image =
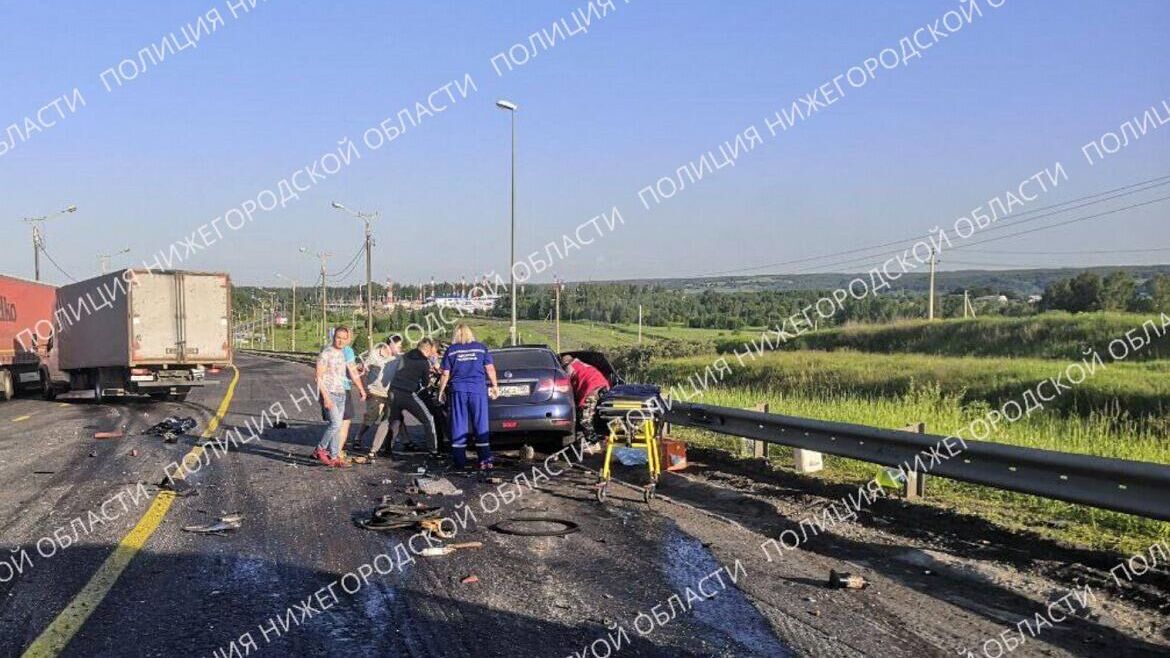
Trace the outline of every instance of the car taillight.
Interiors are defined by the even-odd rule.
[[[537,391],[543,392],[568,393],[571,389],[569,378],[559,378],[557,379],[543,379],[539,381]]]
[[[506,420],[502,422],[502,429],[513,429],[518,427],[518,421],[512,420]]]
[[[151,375],[151,370],[144,368],[132,368],[129,372],[133,375]]]

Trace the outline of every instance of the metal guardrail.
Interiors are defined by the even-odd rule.
[[[268,350],[245,348],[237,348],[237,352],[262,356],[300,363],[310,364],[314,364],[318,355],[314,352],[293,352]]]
[[[914,463],[915,457],[933,450],[942,451],[943,460],[932,464],[928,458],[929,474],[991,487],[1162,520],[1170,522],[1170,465],[1106,458],[964,439],[965,448],[953,438],[956,454],[949,458],[940,443],[945,437],[721,407],[674,402],[664,419],[674,425],[705,429],[714,432],[830,454],[893,467]]]

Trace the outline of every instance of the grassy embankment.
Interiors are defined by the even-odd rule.
[[[1037,318],[911,323],[882,327],[856,327],[808,335],[804,344],[836,348],[895,348],[903,354],[873,354],[851,351],[821,352],[808,350],[772,352],[740,366],[732,356],[733,372],[703,395],[703,403],[746,408],[766,401],[774,413],[894,428],[925,421],[931,434],[953,434],[994,407],[1018,396],[1041,381],[1059,374],[1074,360],[1079,362],[1085,345],[1100,347],[1146,320],[1144,316],[1097,314],[1089,316],[1045,316]],[[1014,445],[1170,464],[1170,361],[1112,363],[1041,411],[1014,423],[1002,423],[989,440]],[[929,487],[931,503],[978,514],[1007,527],[1024,529],[1090,547],[1134,551],[1170,534],[1170,524],[932,477]],[[642,374],[649,382],[678,383],[709,365],[716,354],[652,361]],[[817,475],[833,482],[862,483],[876,473],[875,465],[827,456],[825,472]],[[700,444],[740,451],[740,440],[681,428],[678,433]],[[916,350],[948,354],[1044,355],[1058,358],[962,357],[907,353]],[[791,450],[773,446],[769,455],[778,467],[790,467]],[[1166,354],[1165,341],[1151,347],[1156,355]]]

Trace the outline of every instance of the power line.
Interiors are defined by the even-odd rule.
[[[1103,212],[1053,224],[1007,234],[953,247],[948,251],[954,251],[978,245],[1024,235],[1081,222],[1087,221],[1164,201],[1170,199],[1170,195],[1150,200]],[[873,255],[820,264],[796,270],[793,273],[803,273],[824,267],[832,267],[862,263],[869,263]]]
[[[40,247],[41,252],[58,271],[73,282],[77,282],[77,279],[69,274],[60,266],[57,263],[46,250],[42,244]]]
[[[1001,224],[984,229],[983,233],[1000,230],[1018,225],[1146,191],[1170,184],[1170,175],[1163,175],[1100,192],[1076,198],[1060,203],[1025,211],[1013,216],[1016,219],[1037,213],[1045,213],[1006,224]],[[740,273],[831,258],[882,249],[907,243],[912,241],[931,237],[934,233],[927,233],[867,246],[858,247],[842,251],[746,267],[723,270],[692,275],[696,277],[704,277]],[[797,273],[821,267],[821,265],[796,269]],[[860,259],[850,259],[842,263],[854,262]],[[832,262],[828,266],[838,264]]]
[[[351,273],[356,266],[357,262],[364,250],[364,243],[358,250],[347,266],[337,273],[330,273],[327,275],[331,278],[342,278]]]
[[[1159,247],[1155,248],[1131,249],[1095,250],[1048,251],[1023,251],[1001,250],[994,251],[976,250],[972,250],[968,253],[974,253],[994,255],[996,254],[1017,255],[1092,255],[1115,254],[1138,253],[1161,252],[1170,251],[1170,247]]]

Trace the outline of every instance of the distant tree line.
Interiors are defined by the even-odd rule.
[[[1041,305],[1044,310],[1062,310],[1070,312],[1116,311],[1147,312],[1155,310],[1170,310],[1170,276],[1159,274],[1141,284],[1128,273],[1118,271],[1107,274],[1103,277],[1095,273],[1085,272],[1068,279],[1060,280],[1049,285],[1044,292]]]

